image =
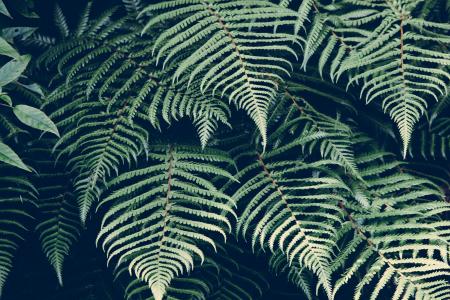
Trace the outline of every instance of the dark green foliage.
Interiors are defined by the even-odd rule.
[[[266,268],[296,287],[307,299],[450,299],[450,203],[450,176],[448,160],[450,153],[450,128],[448,90],[450,75],[448,1],[407,0],[299,0],[176,0],[158,1],[124,0],[118,6],[89,0],[76,19],[61,1],[54,5],[52,37],[39,30],[22,37],[25,50],[38,51],[25,71],[30,56],[21,55],[4,40],[2,52],[15,63],[26,58],[27,62],[10,74],[0,95],[0,159],[14,167],[0,164],[0,291],[12,267],[13,258],[27,230],[35,227],[43,251],[62,286],[66,259],[80,235],[96,236],[98,250],[105,253],[109,274],[115,274],[115,285],[123,287],[121,297],[128,300],[161,299],[258,299],[275,295]],[[41,138],[35,129],[53,132],[59,139]],[[107,291],[91,297],[113,297]],[[49,117],[42,112],[24,105],[42,108]],[[44,84],[45,91],[31,80]],[[249,256],[267,263],[252,262]],[[72,291],[74,297],[85,294]],[[8,15],[1,4],[0,12]]]

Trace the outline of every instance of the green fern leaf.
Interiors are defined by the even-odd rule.
[[[229,173],[218,166],[226,167],[231,161],[224,153],[217,150],[203,150],[189,146],[151,145],[148,157],[151,161],[148,167],[125,173],[110,182],[109,187],[118,187],[102,201],[100,205],[113,204],[105,214],[98,240],[106,251],[109,261],[117,258],[119,266],[126,264],[130,272],[140,280],[148,283],[156,300],[162,299],[174,277],[193,269],[195,257],[205,260],[201,244],[205,243],[215,248],[214,235],[225,237],[227,232],[231,230],[231,224],[226,215],[233,214],[233,200],[221,192],[209,180],[213,175],[228,179],[234,179]],[[120,185],[126,182],[130,183],[120,189]]]
[[[12,262],[16,251],[23,240],[26,232],[30,228],[26,227],[33,218],[31,209],[36,205],[37,191],[27,178],[19,174],[13,169],[3,164],[0,167],[0,202],[0,212],[1,216],[0,221],[0,296],[8,276],[12,268]]]
[[[211,91],[213,95],[219,92],[240,109],[244,109],[255,122],[262,136],[263,144],[266,144],[267,114],[269,103],[274,100],[279,83],[283,81],[281,76],[289,74],[293,65],[283,56],[287,55],[298,57],[292,47],[300,39],[295,35],[273,31],[278,26],[295,26],[298,14],[267,1],[225,1],[221,0],[207,1],[179,1],[175,0],[148,6],[141,12],[141,16],[157,13],[145,26],[143,34],[164,22],[174,22],[174,25],[161,33],[153,46],[158,62],[163,60],[163,69],[168,65],[176,65],[173,75],[173,81],[177,84],[186,77],[189,84],[198,79],[200,83],[199,87],[202,92]]]

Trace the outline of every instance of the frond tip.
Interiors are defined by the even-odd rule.
[[[150,19],[143,30],[143,34],[156,26],[167,22],[174,24],[161,33],[154,43],[153,47],[157,62],[161,62],[164,69],[174,65],[173,80],[174,84],[190,84],[196,80],[200,81],[199,88],[202,93],[222,94],[239,109],[245,110],[255,123],[261,134],[264,146],[267,142],[267,114],[269,104],[275,99],[279,84],[283,82],[283,76],[289,76],[292,69],[292,63],[285,57],[298,58],[294,46],[299,44],[300,37],[291,33],[293,28],[297,23],[297,13],[289,9],[278,6],[268,1],[240,1],[234,0],[192,1],[177,0],[150,5],[141,12],[141,16],[152,15]],[[290,28],[284,33],[280,28]]]
[[[102,206],[108,204],[112,206],[104,216],[98,239],[110,260],[118,258],[117,266],[127,265],[130,272],[149,285],[156,299],[162,299],[173,278],[194,268],[196,258],[204,261],[203,244],[208,244],[215,249],[216,245],[213,236],[217,235],[225,238],[231,227],[228,215],[235,216],[232,199],[217,189],[211,181],[214,177],[234,179],[224,168],[231,162],[225,153],[217,150],[202,150],[198,147],[163,145],[150,146],[149,155],[150,162],[148,167],[124,173],[109,183],[110,187],[126,185],[113,191],[101,202]]]

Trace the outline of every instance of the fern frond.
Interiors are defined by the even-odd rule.
[[[311,283],[312,279],[310,275],[301,265],[298,261],[294,261],[290,265],[283,252],[279,250],[274,254],[270,257],[269,265],[273,272],[278,275],[286,275],[289,281],[291,282],[301,290],[308,300],[313,300],[313,292],[311,287]]]
[[[330,170],[339,163],[331,161],[319,161],[312,163],[293,160],[281,159],[288,150],[307,142],[307,137],[303,142],[300,137],[293,144],[268,152],[264,155],[248,152],[246,160],[255,161],[247,165],[238,173],[237,178],[243,183],[232,197],[245,208],[239,218],[237,231],[245,237],[250,235],[253,248],[258,243],[263,249],[268,247],[274,253],[278,248],[283,252],[290,264],[296,262],[313,272],[319,278],[319,285],[324,288],[328,296],[332,298],[331,276],[329,268],[333,255],[335,228],[341,223],[336,202],[344,199],[342,194],[348,193],[349,187]]]
[[[87,31],[92,37],[85,42],[83,37],[75,36],[72,40],[64,41],[46,52],[41,58],[41,64],[47,66],[54,66],[61,72],[68,74],[56,80],[63,81],[54,91],[50,102],[64,101],[64,97],[74,95],[78,98],[84,97],[81,91],[85,91],[86,100],[92,101],[96,99],[108,102],[108,111],[125,97],[129,98],[129,109],[126,114],[131,125],[135,116],[138,111],[147,111],[149,120],[154,127],[160,130],[163,122],[169,125],[182,118],[186,117],[190,119],[198,132],[202,146],[205,147],[212,134],[222,124],[230,126],[228,120],[230,112],[227,104],[216,96],[200,93],[199,82],[193,82],[188,89],[186,81],[180,86],[174,85],[165,73],[155,69],[155,58],[148,58],[152,50],[153,37],[138,38],[140,26],[130,15],[118,20],[111,21],[112,12],[106,12],[104,16],[94,21]],[[101,33],[109,27],[111,32],[106,35]],[[100,34],[94,33],[101,28]],[[76,107],[73,101],[69,105]],[[57,57],[61,58],[56,64]]]
[[[399,173],[399,163],[391,159],[383,152],[377,151],[358,157],[357,161],[363,175],[371,199],[369,212],[350,203],[339,202],[339,206],[348,222],[342,228],[339,237],[352,237],[346,244],[336,261],[336,265],[345,265],[349,266],[336,282],[335,293],[351,279],[358,274],[363,274],[355,290],[354,299],[361,299],[367,290],[371,299],[376,299],[389,282],[394,282],[395,288],[392,299],[447,299],[449,292],[448,240],[445,236],[450,224],[448,221],[440,221],[440,215],[449,211],[450,206],[442,200],[443,196],[438,188],[429,181],[404,173]]]
[[[15,170],[1,163],[0,168],[0,251],[0,296],[8,276],[13,266],[13,259],[16,251],[22,242],[26,232],[30,229],[28,224],[33,220],[32,209],[36,205],[37,195],[38,193],[36,189],[26,177],[20,174]]]
[[[406,155],[414,126],[425,112],[431,100],[437,101],[448,94],[447,87],[450,77],[448,70],[450,58],[442,49],[449,45],[448,32],[450,28],[447,24],[428,21],[414,15],[416,8],[420,1],[386,1],[382,3],[378,1],[342,1],[336,2],[330,13],[322,14],[322,21],[330,23],[322,29],[317,25],[313,27],[305,49],[313,49],[306,53],[304,64],[324,40],[328,41],[320,60],[320,70],[329,63],[331,79],[338,80],[345,72],[350,75],[348,86],[362,82],[361,94],[368,103],[379,100],[385,112],[389,114],[398,127],[403,144],[403,154]]]
[[[61,161],[55,163],[51,153],[51,147],[54,142],[47,140],[33,143],[25,155],[29,158],[39,173],[34,178],[35,185],[39,194],[39,204],[40,216],[36,229],[38,233],[42,248],[49,261],[56,273],[60,285],[63,286],[63,267],[65,259],[69,254],[72,244],[74,244],[81,232],[78,209],[75,197],[73,194],[70,176],[66,173],[58,170],[64,170],[65,163]]]
[[[148,132],[142,126],[137,124],[130,125],[125,115],[127,108],[126,100],[122,107],[113,113],[107,113],[101,110],[92,110],[87,104],[79,121],[83,121],[80,125],[76,124],[66,132],[56,146],[65,145],[64,149],[61,150],[60,155],[67,155],[72,158],[67,162],[71,171],[79,174],[75,179],[74,185],[80,212],[80,216],[83,224],[86,220],[89,212],[92,205],[98,200],[103,182],[113,174],[117,174],[118,168],[122,165],[126,164],[130,165],[141,153],[145,153],[148,140]]]
[[[266,280],[262,275],[257,273],[248,266],[244,259],[240,260],[243,251],[233,243],[225,245],[221,243],[217,243],[217,253],[205,252],[206,255],[204,263],[195,267],[191,274],[187,274],[181,277],[174,278],[171,285],[167,289],[167,298],[175,300],[192,299],[200,300],[229,299],[246,300],[255,299],[259,299],[268,287]],[[144,299],[154,300],[149,287],[137,279],[129,281],[125,291],[127,300]],[[119,272],[118,276],[126,272],[126,267]]]
[[[342,164],[348,172],[357,177],[359,176],[359,171],[356,165],[354,155],[352,140],[352,132],[351,128],[339,120],[328,116],[314,109],[312,105],[305,101],[296,97],[287,90],[285,96],[292,105],[291,109],[296,111],[296,113],[290,113],[287,120],[284,120],[285,124],[280,126],[272,136],[277,137],[285,131],[291,130],[303,122],[306,124],[301,134],[313,133],[322,137],[318,139],[312,140],[308,147],[311,153],[315,147],[319,148],[322,158],[334,160]]]
[[[283,76],[291,74],[292,65],[285,56],[298,57],[293,47],[299,40],[298,36],[273,30],[278,27],[291,27],[295,25],[298,15],[294,11],[283,8],[268,1],[229,1],[217,0],[205,2],[200,0],[187,2],[182,0],[158,3],[148,6],[141,12],[141,16],[158,13],[150,19],[143,30],[144,34],[161,23],[172,22],[173,26],[163,31],[154,43],[153,48],[158,62],[162,62],[163,69],[169,65],[177,65],[173,75],[173,82],[177,83],[185,77],[189,84],[196,80],[200,82],[200,91],[204,93],[208,91],[224,95],[240,109],[244,109],[256,124],[261,134],[264,144],[266,143],[267,113],[270,102],[274,100],[279,83],[283,81]]]
[[[55,5],[54,16],[56,27],[57,27],[62,38],[67,38],[69,35],[69,28],[66,17],[65,16],[61,8],[58,4]]]
[[[148,167],[127,172],[112,180],[108,186],[114,190],[101,202],[102,206],[108,204],[112,207],[105,213],[98,238],[110,261],[118,258],[118,266],[127,265],[130,273],[148,284],[156,300],[162,299],[173,278],[193,269],[195,257],[205,260],[201,244],[205,243],[215,248],[214,236],[226,238],[226,232],[231,230],[231,224],[228,218],[228,214],[235,215],[233,209],[234,201],[216,188],[209,178],[217,176],[228,179],[233,179],[232,175],[223,169],[230,163],[230,159],[221,151],[209,149],[205,150],[189,146],[151,145],[148,156],[150,160]]]
[[[437,118],[429,127],[428,124],[424,124],[424,126],[420,126],[413,137],[414,142],[409,149],[408,153],[410,157],[420,156],[427,160],[432,160],[447,159],[448,155],[450,155],[450,118],[443,117],[441,118]]]

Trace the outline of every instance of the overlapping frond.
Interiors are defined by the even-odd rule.
[[[125,97],[129,98],[129,110],[125,113],[131,124],[138,111],[145,112],[154,128],[161,130],[161,121],[169,125],[182,118],[189,118],[197,129],[202,146],[205,147],[211,136],[221,123],[230,127],[228,120],[230,112],[227,104],[214,95],[201,93],[199,89],[199,83],[195,82],[188,88],[186,83],[176,87],[168,75],[155,68],[156,58],[151,58],[154,36],[139,37],[141,25],[135,21],[132,15],[116,20],[114,10],[110,10],[99,18],[90,22],[87,37],[74,35],[71,39],[64,40],[44,53],[39,61],[42,66],[53,66],[64,76],[58,76],[54,79],[59,83],[53,94],[56,98],[76,95],[79,99],[85,98],[92,101],[103,101],[108,103],[108,109],[112,108]],[[127,10],[134,10],[140,7],[139,1],[124,1]]]
[[[231,102],[235,103],[238,108],[246,111],[256,124],[265,144],[266,140],[268,106],[276,97],[278,86],[283,81],[283,77],[290,74],[292,67],[289,57],[297,57],[295,46],[300,38],[291,32],[297,21],[298,13],[267,1],[226,1],[222,0],[202,1],[190,1],[176,0],[149,5],[142,11],[141,16],[151,15],[142,33],[148,32],[164,23],[171,24],[161,32],[152,47],[158,61],[164,69],[175,65],[172,77],[174,84],[184,83],[186,78],[188,84],[198,80],[201,93],[209,92],[225,96]],[[290,31],[283,30],[288,27]]]
[[[217,176],[228,179],[233,179],[232,175],[223,169],[232,162],[225,153],[211,149],[203,150],[197,147],[173,145],[151,145],[148,156],[149,162],[147,167],[124,173],[111,181],[108,186],[113,189],[100,205],[111,205],[109,210],[105,213],[98,239],[106,253],[109,261],[117,259],[118,266],[126,265],[134,276],[147,283],[156,299],[161,300],[173,278],[193,269],[196,258],[204,261],[203,244],[208,244],[214,248],[216,238],[224,238],[231,229],[230,216],[236,215],[233,210],[234,201],[218,189],[211,179]]]
[[[284,109],[278,108],[271,117],[274,121],[276,128],[271,136],[272,143],[281,144],[285,144],[297,136],[311,136],[309,143],[304,142],[303,147],[304,154],[310,154],[317,150],[319,151],[322,158],[336,161],[342,164],[348,172],[357,177],[359,172],[355,163],[352,139],[353,134],[351,128],[339,119],[338,115],[334,118],[318,111],[307,101],[286,90],[283,95],[284,99],[280,99],[276,105],[278,106],[284,106]]]
[[[56,149],[60,149],[58,155],[67,158],[67,167],[75,175],[74,186],[76,196],[79,206],[82,223],[86,221],[90,208],[97,200],[106,180],[113,174],[117,174],[119,167],[136,161],[139,154],[145,154],[148,141],[149,132],[143,127],[142,122],[130,124],[126,115],[130,108],[128,99],[123,99],[119,107],[115,107],[108,112],[107,106],[97,101],[91,101],[75,100],[76,106],[65,111],[65,107],[60,107],[51,114],[57,121],[58,126],[65,129],[61,138],[55,146]],[[52,99],[48,102],[54,106],[56,102]],[[137,114],[136,119],[142,120]]]
[[[326,44],[319,60],[320,71],[328,64],[331,78],[337,81],[345,72],[351,76],[348,85],[362,82],[361,92],[367,103],[377,100],[398,126],[403,144],[403,152],[405,156],[410,141],[414,126],[425,112],[430,101],[437,101],[448,94],[447,88],[450,77],[448,70],[450,58],[447,52],[450,42],[448,35],[450,28],[448,24],[428,21],[416,15],[416,9],[421,1],[388,0],[384,1],[349,1],[343,0],[336,2],[333,6],[325,7],[323,13],[315,19],[305,47],[305,65],[309,57],[313,55],[322,43]]]
[[[427,160],[432,160],[447,159],[450,154],[450,118],[446,117],[436,119],[429,127],[427,123],[418,128],[416,132],[413,136],[413,142],[408,152],[411,157],[419,156]]]
[[[291,148],[309,143],[310,135],[300,137],[290,144],[285,145],[268,152],[263,155],[253,151],[246,153],[248,162],[236,176],[242,182],[233,197],[244,210],[239,218],[237,231],[245,237],[250,237],[253,248],[258,243],[262,249],[269,248],[273,253],[279,249],[283,252],[290,264],[295,262],[313,272],[319,278],[319,286],[323,287],[328,296],[332,298],[331,276],[329,266],[333,258],[334,236],[342,221],[336,203],[344,200],[343,195],[348,193],[349,189],[346,185],[332,170],[335,166],[341,166],[337,161],[327,160],[321,160],[310,163],[300,159],[296,160],[284,158]]]
[[[286,258],[285,254],[279,249],[276,253],[271,256],[269,263],[270,268],[275,274],[280,275],[285,275],[290,282],[291,282],[301,290],[308,300],[313,300],[313,293],[311,284],[313,281],[311,274],[297,261],[290,263]]]
[[[214,261],[207,257],[202,265],[196,267],[194,271],[187,276],[183,276],[174,278],[170,286],[167,287],[166,295],[168,299],[179,300],[187,299],[198,300],[206,300],[208,296],[214,288],[214,282],[218,280],[218,271]],[[151,290],[146,283],[144,283],[138,279],[133,279],[126,285],[125,292],[125,300],[154,300],[155,298],[152,294]],[[123,273],[127,272],[127,268],[123,268],[118,274],[119,277]]]
[[[357,161],[367,185],[366,193],[370,203],[370,209],[364,209],[351,201],[338,203],[347,221],[340,230],[339,236],[344,240],[351,237],[342,247],[340,253],[335,262],[333,269],[340,270],[339,266],[346,266],[346,269],[336,282],[335,293],[356,276],[361,276],[356,285],[353,299],[360,299],[370,294],[370,299],[378,299],[382,293],[387,293],[388,283],[394,283],[394,289],[390,299],[449,299],[449,278],[448,249],[449,245],[448,232],[450,223],[441,217],[450,210],[450,205],[443,200],[442,192],[430,181],[401,172],[400,163],[389,157],[389,154],[379,151],[372,151],[358,157]]]

